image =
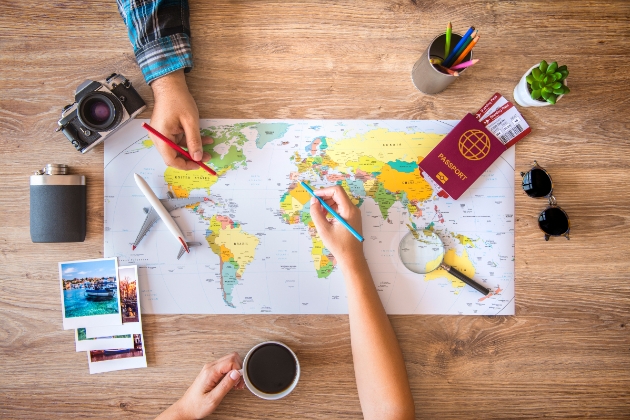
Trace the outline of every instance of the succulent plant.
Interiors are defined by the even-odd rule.
[[[525,77],[531,91],[531,95],[532,99],[538,100],[542,99],[552,104],[556,103],[557,96],[564,94],[569,93],[569,88],[563,82],[567,77],[569,73],[566,65],[560,66],[555,61],[549,64],[543,59],[538,67],[534,68],[529,75]]]

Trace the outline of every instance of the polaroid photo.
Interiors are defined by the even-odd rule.
[[[138,334],[142,334],[141,314],[139,294],[139,288],[137,266],[123,266],[118,268],[119,280],[119,291],[122,319],[122,325],[118,326],[107,326],[86,328],[86,337],[93,338],[116,335]],[[110,348],[118,348],[116,347],[107,347]]]
[[[122,325],[120,305],[118,270],[117,258],[105,258],[105,259],[65,262],[59,263],[59,270],[63,325],[64,330],[109,325]]]
[[[134,342],[131,334],[121,335],[107,336],[95,338],[90,338],[86,336],[86,328],[78,328],[75,332],[75,343],[77,352],[95,350],[102,350],[114,348],[123,348],[130,349],[134,347]]]
[[[89,373],[91,374],[121,370],[147,367],[146,354],[142,334],[133,334],[134,347],[130,349],[120,349],[94,350],[88,352]]]

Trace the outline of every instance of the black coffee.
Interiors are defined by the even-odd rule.
[[[297,372],[296,360],[290,351],[284,347],[276,344],[267,344],[258,348],[250,355],[247,365],[247,374],[249,379],[253,386],[264,393],[273,394],[278,394],[290,387],[294,380]]]

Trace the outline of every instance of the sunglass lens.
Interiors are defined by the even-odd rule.
[[[523,176],[522,187],[528,196],[535,198],[540,197],[544,197],[551,193],[552,185],[551,179],[545,171],[537,168],[533,168]]]
[[[569,222],[568,217],[564,211],[558,207],[549,207],[540,214],[538,220],[540,228],[548,235],[556,236],[565,234],[569,229]]]

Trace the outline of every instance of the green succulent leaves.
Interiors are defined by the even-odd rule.
[[[536,100],[543,99],[551,104],[556,104],[557,96],[571,92],[569,88],[562,82],[570,75],[566,65],[558,66],[557,62],[553,62],[549,64],[543,59],[538,67],[534,68],[530,74],[526,76],[526,80],[531,89],[531,97]]]

